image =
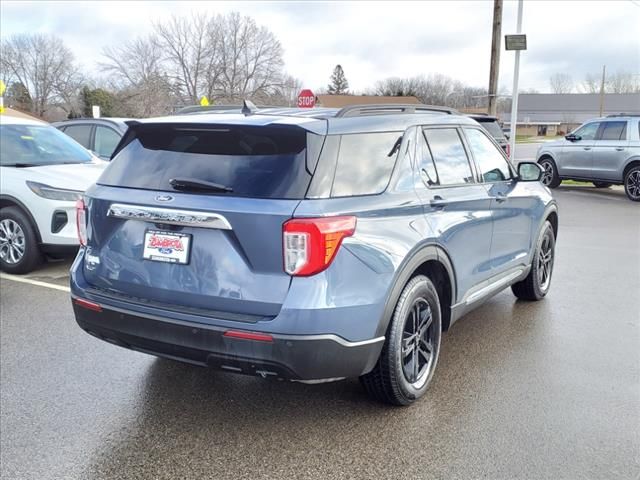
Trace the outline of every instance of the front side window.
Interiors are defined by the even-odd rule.
[[[84,149],[74,141],[56,128],[49,126],[17,125],[5,124],[0,127],[0,166],[36,166],[71,163],[84,163],[91,162],[92,158],[89,152]]]
[[[465,132],[469,145],[479,169],[484,182],[495,182],[509,180],[512,176],[507,162],[500,151],[483,132],[477,129],[466,128]]]
[[[474,183],[474,179],[470,164],[460,136],[456,128],[435,128],[424,130],[425,135],[429,149],[434,162],[437,173],[437,184],[442,185],[452,185]]]
[[[601,136],[598,140],[626,140],[626,121],[613,121],[611,122],[604,122],[603,125]]]
[[[579,128],[575,131],[573,133],[582,140],[594,140],[600,124],[599,122],[592,122],[594,123],[589,123]]]
[[[383,192],[388,185],[402,141],[403,132],[384,132],[380,133],[352,134],[342,135],[340,143],[335,175],[331,196],[336,197],[377,194]]]

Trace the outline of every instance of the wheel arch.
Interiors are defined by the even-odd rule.
[[[4,194],[0,194],[0,208],[11,207],[16,207],[20,209],[28,218],[35,232],[38,243],[42,243],[42,238],[39,230],[38,225],[33,216],[29,210],[24,204],[14,197],[9,195]]]
[[[633,158],[629,159],[624,167],[622,175],[622,181],[624,182],[627,174],[629,170],[635,167],[640,166],[640,157],[631,157]]]
[[[451,322],[451,307],[457,295],[455,271],[447,253],[443,248],[436,244],[429,244],[418,248],[405,259],[402,265],[398,269],[386,301],[382,316],[378,324],[376,336],[381,336],[385,335],[395,307],[406,284],[417,275],[424,275],[429,277],[434,284],[438,293],[441,305],[442,323],[443,330],[447,330]]]

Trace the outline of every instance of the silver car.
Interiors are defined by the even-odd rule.
[[[589,120],[562,140],[544,143],[537,152],[537,162],[544,168],[543,183],[552,189],[559,186],[562,180],[568,179],[593,182],[597,188],[606,188],[614,184],[623,185],[628,198],[633,201],[640,201],[640,115],[611,115],[607,117]]]

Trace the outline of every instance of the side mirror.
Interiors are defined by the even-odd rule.
[[[526,182],[540,181],[542,177],[544,170],[541,165],[533,162],[523,162],[518,165],[518,180]]]
[[[573,142],[581,140],[581,137],[574,134],[569,134],[565,136],[566,141],[567,140]]]

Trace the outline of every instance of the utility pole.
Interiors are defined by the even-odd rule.
[[[488,114],[494,116],[496,115],[497,107],[497,93],[499,72],[499,68],[501,44],[501,34],[502,12],[503,0],[494,0],[492,39],[491,49],[490,72],[488,98]]]
[[[604,65],[603,64],[602,77],[600,89],[600,107],[599,116],[602,117],[603,115],[604,110],[605,88],[605,76],[606,66]]]
[[[515,159],[515,143],[517,131],[518,91],[519,73],[520,63],[520,50],[518,49],[515,53],[515,59],[513,83],[512,96],[512,101],[510,142],[510,154],[512,159]],[[517,34],[521,34],[522,28],[523,6],[523,0],[518,0],[517,27]]]

